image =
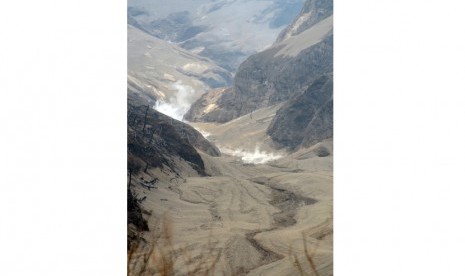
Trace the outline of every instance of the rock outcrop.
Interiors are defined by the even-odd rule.
[[[180,160],[186,163],[194,169],[200,175],[206,175],[204,164],[196,148],[212,156],[219,156],[220,152],[216,147],[209,142],[197,131],[193,128],[183,123],[165,115],[151,108],[151,105],[131,93],[128,96],[128,168],[134,172],[142,170],[146,170],[151,167],[157,167],[161,168],[165,166],[176,172],[177,164]]]
[[[137,182],[149,189],[155,188],[154,184],[157,183],[159,175],[147,174],[148,170],[159,168],[161,174],[164,170],[167,175],[182,176],[187,168],[200,176],[206,176],[205,166],[198,150],[212,156],[221,156],[218,148],[205,139],[200,133],[193,128],[183,123],[165,115],[153,109],[153,101],[146,98],[146,94],[128,91],[127,152],[128,183],[127,194],[128,251],[134,249],[140,242],[140,233],[150,229],[143,215],[143,209],[140,203],[144,200],[133,190]],[[149,181],[139,180],[149,175]]]
[[[301,146],[306,147],[333,136],[333,79],[332,75],[323,75],[316,80],[307,88],[305,92],[293,98],[283,105],[276,113],[276,115],[267,130],[267,134],[276,142],[278,147],[286,147],[294,150]]]
[[[188,112],[184,115],[184,119],[193,122],[199,121],[208,122],[216,122],[223,123],[227,122],[231,120],[237,116],[237,112],[228,105],[228,98],[227,96],[233,92],[233,88],[219,88],[212,90],[208,93],[203,94],[200,99],[193,103],[191,107]],[[229,103],[234,106],[235,100],[230,100]]]
[[[286,27],[279,35],[275,43],[279,43],[292,36],[294,36],[308,29],[317,23],[333,14],[333,2],[325,0],[313,0],[309,1],[306,1],[300,13],[289,26]]]
[[[249,113],[255,110],[286,101],[295,96],[301,94],[318,78],[323,75],[331,74],[333,70],[333,32],[332,1],[324,0],[317,1],[309,0],[305,4],[300,16],[294,22],[294,27],[289,27],[272,47],[262,52],[251,56],[241,64],[235,76],[233,85],[230,89],[213,90],[204,95],[194,104],[184,118],[191,121],[225,122]]]

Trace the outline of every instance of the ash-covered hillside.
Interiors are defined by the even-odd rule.
[[[315,80],[303,93],[286,102],[276,113],[276,114],[267,130],[267,134],[271,137],[278,147],[287,147],[294,150],[300,146],[307,147],[325,139],[333,137],[333,77],[330,73],[329,75],[324,75]]]
[[[235,76],[233,86],[228,88],[215,89],[205,94],[196,102],[192,106],[184,118],[189,121],[200,122],[216,122],[223,123],[252,112],[255,110],[288,101],[296,97],[311,98],[312,106],[323,106],[327,104],[327,98],[318,96],[318,92],[308,92],[319,83],[312,84],[323,76],[331,75],[333,71],[333,11],[332,0],[308,0],[297,18],[281,33],[276,42],[271,48],[251,56],[241,64]],[[286,113],[284,109],[278,112],[280,116],[268,132],[274,141],[287,147],[295,148],[298,140],[306,145],[310,145],[317,142],[319,138],[329,138],[327,128],[332,128],[332,120],[325,120],[324,126],[311,125],[305,133],[314,138],[295,138],[296,142],[283,141],[283,134],[278,134],[277,129],[284,131],[286,126],[293,126],[288,124],[278,127],[280,121],[285,120]],[[291,102],[282,108],[290,108]],[[330,91],[324,90],[332,95],[332,86]],[[303,113],[312,111],[302,109]],[[305,124],[305,122],[297,122],[297,124]],[[325,128],[325,134],[321,133]],[[299,119],[304,117],[295,117]]]
[[[333,14],[333,2],[325,0],[314,0],[310,1],[306,1],[300,13],[289,26],[288,26],[281,32],[276,41],[276,43],[280,43],[290,37],[297,35],[310,28],[317,23]]]
[[[200,175],[206,175],[203,162],[197,150],[200,150],[212,156],[220,156],[219,150],[202,136],[197,130],[186,124],[163,114],[153,109],[149,103],[131,93],[128,97],[128,168],[134,173],[141,171],[147,171],[148,168],[168,168],[175,173],[180,173],[178,162],[186,163],[196,171]]]
[[[166,177],[173,179],[182,177],[186,175],[206,176],[205,165],[198,151],[211,156],[220,156],[220,151],[197,131],[190,126],[152,109],[153,104],[138,94],[128,91],[127,144],[128,192],[128,250],[133,245],[138,243],[138,233],[150,230],[146,220],[143,216],[141,204],[142,200],[134,190],[135,187],[155,188],[161,178]]]
[[[268,1],[246,0],[170,0],[169,4],[162,0],[128,0],[128,22],[152,35],[167,41],[170,41],[192,52],[211,59],[221,66],[232,72],[236,71],[240,63],[250,55],[258,52],[271,45],[279,34],[297,15],[303,4],[304,0],[272,0]]]
[[[157,108],[164,113],[169,115],[177,119],[181,119],[184,114],[189,108],[192,102],[199,98],[201,94],[210,89],[230,85],[232,81],[232,74],[209,59],[205,57],[201,57],[166,41],[153,36],[132,25],[128,25],[128,72],[127,76],[128,84],[128,90],[135,93],[142,93],[146,99],[157,103]]]
[[[215,0],[175,0],[161,4],[158,0],[130,0],[128,45],[135,53],[129,54],[128,87],[128,232],[128,255],[128,275],[162,274],[169,259],[169,275],[333,275],[332,170],[332,103],[333,99],[332,72],[332,2],[307,0],[301,12],[283,20],[281,12],[299,2],[302,9],[303,0]],[[228,79],[222,74],[251,49],[264,42],[264,34],[273,46],[251,56],[241,64],[232,84],[223,85],[215,81]],[[176,120],[192,102],[191,87],[199,98],[184,117],[187,121]],[[207,93],[199,95],[205,87],[210,87]],[[268,36],[270,27],[275,35]],[[187,69],[194,74],[185,74]]]

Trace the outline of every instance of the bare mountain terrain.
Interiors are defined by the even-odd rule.
[[[307,1],[300,15],[294,22],[294,28],[289,28],[281,34],[281,38],[271,47],[266,50],[251,56],[241,64],[234,78],[233,86],[225,89],[219,89],[211,91],[205,94],[196,102],[192,106],[185,116],[185,120],[197,122],[219,122],[223,123],[252,112],[257,109],[281,103],[303,93],[317,79],[322,75],[331,74],[333,70],[333,22],[331,1],[313,1]],[[316,17],[310,15],[322,13]],[[325,9],[319,7],[324,5]],[[302,25],[307,27],[302,29]]]
[[[232,77],[231,73],[220,67],[207,58],[198,56],[170,43],[152,36],[133,26],[128,25],[128,90],[138,94],[155,104],[157,101],[160,111],[181,120],[183,114],[187,111],[191,103],[201,96],[201,94],[213,88],[231,84]]]
[[[267,134],[271,137],[277,147],[286,147],[291,149],[295,149],[300,146],[306,147],[314,144],[319,141],[333,137],[333,85],[332,74],[324,75],[314,81],[307,89],[304,93],[299,95],[288,101],[279,109],[267,130]]]
[[[159,38],[173,42],[192,52],[209,58],[233,73],[243,60],[249,56],[271,45],[281,30],[289,24],[299,12],[305,0],[273,0],[267,1],[245,0],[171,0],[168,5],[166,1],[158,0],[129,0],[128,5],[128,22]]]
[[[218,157],[220,153],[216,147],[205,139],[198,131],[187,125],[152,109],[151,104],[143,98],[134,93],[128,92],[128,101],[127,159],[128,173],[128,226],[128,248],[138,242],[137,233],[141,231],[149,231],[146,220],[142,216],[142,210],[140,199],[134,192],[133,183],[137,183],[148,189],[155,188],[156,183],[160,181],[158,175],[165,175],[165,173],[151,174],[147,171],[157,169],[161,172],[165,171],[169,174],[179,177],[180,174],[188,172],[195,175],[206,175],[204,163],[196,148],[200,149],[207,154]],[[141,178],[142,173],[146,176]]]
[[[166,229],[160,221],[163,217],[168,218],[163,222],[169,225],[169,246],[166,237],[160,237],[154,240],[151,232],[144,232],[142,236],[144,241],[139,255],[150,252],[151,247],[160,248],[160,252],[174,252],[174,275],[186,275],[198,268],[197,273],[215,275],[299,275],[300,268],[305,275],[311,275],[312,267],[306,258],[304,244],[311,255],[316,269],[320,275],[332,275],[332,140],[326,140],[310,148],[306,148],[281,158],[261,164],[259,156],[249,159],[239,154],[223,152],[221,156],[211,156],[199,150],[207,177],[203,177],[187,169],[178,176],[173,172],[150,167],[146,172],[141,171],[135,177],[132,188],[139,198],[144,198],[142,205],[149,229]],[[270,117],[277,108],[258,110],[252,119],[247,115],[225,125],[212,123],[201,123],[193,125],[203,132],[210,132],[208,138],[225,148],[237,148],[237,141],[228,135],[246,136],[257,144],[243,147],[242,151],[253,155],[252,146],[262,147],[260,143],[270,123]],[[154,177],[160,180],[151,189],[146,187],[143,182]],[[138,271],[142,263],[135,258],[130,264],[132,271]],[[264,146],[261,154],[271,155]],[[321,148],[325,148],[328,154],[320,155]],[[249,127],[244,127],[245,121],[249,121]],[[301,267],[296,266],[296,258]]]
[[[261,16],[230,29],[252,35],[254,31],[250,24],[271,24],[273,18],[279,18],[277,3],[291,7],[290,1],[265,1],[237,0],[211,1],[199,0],[174,2],[180,5],[161,5],[156,1],[129,1],[129,43],[135,53],[128,55],[128,129],[128,275],[333,275],[333,159],[332,104],[333,100],[332,51],[332,2],[325,0],[307,0],[299,15],[279,34],[275,33],[272,47],[251,56],[240,65],[231,87],[219,83],[228,81],[226,71],[215,64],[218,60],[205,58],[179,47],[181,38],[187,41],[208,41],[208,37],[219,30],[211,27],[212,21],[204,26],[194,24],[201,14],[205,21],[221,14],[226,22],[239,15],[227,13],[239,7],[246,9],[245,15],[256,14],[259,6],[272,13],[262,12]],[[220,46],[229,51],[236,51],[229,43],[245,39],[238,34]],[[186,100],[186,85],[192,89],[191,97]],[[191,108],[181,121],[185,105]],[[207,46],[197,52],[207,55]],[[159,38],[177,41],[177,45]],[[240,30],[242,26],[251,27],[246,31]],[[201,67],[209,70],[194,71]]]
[[[312,1],[306,1],[299,15],[295,18],[293,22],[284,29],[279,35],[276,41],[278,43],[283,41],[292,36],[294,36],[308,29],[322,20],[333,15],[333,2],[325,0],[314,0]]]

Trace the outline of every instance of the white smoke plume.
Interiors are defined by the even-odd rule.
[[[276,160],[282,157],[281,155],[276,155],[272,153],[268,153],[264,151],[260,151],[259,147],[257,146],[256,145],[254,152],[251,152],[240,149],[233,150],[228,148],[219,148],[221,152],[230,155],[238,157],[240,157],[242,161],[243,162],[247,164],[264,164],[274,160]]]
[[[178,91],[174,96],[169,98],[168,101],[161,100],[156,103],[154,107],[156,110],[175,119],[182,121],[183,116],[188,111],[190,107],[192,102],[194,101],[195,91],[192,87],[187,85],[183,85],[181,81],[178,81],[171,86]]]

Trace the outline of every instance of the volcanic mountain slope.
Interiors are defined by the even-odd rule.
[[[146,103],[135,95],[129,93],[128,98],[128,169],[135,173],[141,170],[145,170],[149,167],[165,169],[168,168],[176,173],[182,172],[181,168],[176,171],[179,161],[186,163],[192,167],[199,175],[206,175],[203,162],[196,148],[208,154],[219,157],[220,153],[218,149],[204,138],[200,133],[190,126],[158,112],[150,107],[150,105]],[[173,157],[179,157],[179,160],[174,160]]]
[[[271,48],[250,57],[239,67],[234,79],[234,83],[231,88],[214,90],[203,95],[191,108],[185,116],[185,120],[194,121],[217,122],[226,122],[260,108],[269,106],[286,101],[291,98],[302,93],[318,78],[323,75],[333,73],[333,28],[332,5],[329,0],[319,1],[318,5],[309,0],[305,5],[300,16],[294,22],[295,28],[290,28],[282,34],[283,40],[278,40]],[[319,14],[321,10],[325,11],[319,16],[307,16],[314,14]],[[319,9],[323,2],[328,5],[323,5],[326,9]],[[300,29],[304,25],[308,29]]]
[[[276,41],[278,43],[283,41],[292,36],[294,36],[308,29],[322,20],[333,15],[333,2],[325,0],[312,0],[310,1],[306,1],[300,13],[289,26],[286,27],[279,35]]]
[[[192,102],[198,98],[204,92],[212,88],[228,85],[231,83],[232,76],[228,71],[216,65],[207,58],[198,56],[183,49],[153,36],[142,31],[136,27],[128,25],[128,90],[139,94],[154,103],[158,101],[160,104],[164,103],[167,108],[172,107],[167,113],[180,119],[187,110]]]
[[[299,95],[288,101],[278,110],[269,127],[267,133],[278,147],[286,147],[293,150],[300,146],[307,147],[325,139],[333,137],[333,85],[332,74],[328,75],[324,75],[317,79],[308,87],[304,93]]]
[[[128,90],[128,167],[131,171],[130,191],[137,202],[138,220],[144,220],[139,228],[147,226],[149,231],[134,230],[139,245],[128,262],[129,275],[157,275],[164,271],[171,275],[333,275],[333,184],[332,111],[332,15],[332,3],[330,13],[314,1],[308,1],[298,19],[283,33],[284,41],[278,40],[273,47],[250,58],[242,64],[232,88],[220,88],[205,94],[195,103],[186,117],[193,121],[191,127],[151,109],[145,94],[138,89]],[[160,13],[169,15],[173,13],[171,5],[160,8]],[[219,9],[237,1],[217,1]],[[201,0],[185,1],[186,6],[199,4]],[[276,146],[285,148],[276,151]],[[302,29],[297,26],[308,26]]]
[[[302,7],[304,0],[273,0],[267,1],[245,0],[170,0],[168,5],[164,0],[128,0],[128,22],[159,38],[173,42],[190,51],[209,58],[233,73],[242,61],[250,55],[262,50],[273,43],[280,31],[292,21]]]
[[[134,192],[133,185],[137,183],[149,189],[154,188],[156,183],[164,176],[172,175],[177,176],[188,174],[206,176],[204,163],[197,150],[213,156],[220,156],[219,150],[194,129],[187,125],[162,114],[152,109],[150,104],[144,99],[133,93],[128,92],[128,130],[127,135],[128,167],[128,248],[137,241],[138,231],[150,231],[146,221],[143,217],[138,194]],[[149,169],[158,171],[154,174],[148,172]]]
[[[134,193],[144,200],[140,203],[150,231],[142,233],[143,245],[135,256],[152,254],[154,260],[163,254],[167,259],[171,258],[173,275],[280,275],[311,275],[313,269],[306,256],[306,248],[319,275],[332,275],[332,140],[325,140],[313,146],[301,149],[293,154],[262,164],[244,161],[244,157],[225,153],[220,156],[212,156],[199,151],[207,177],[186,170],[178,175],[170,171],[148,166],[146,172],[140,170],[133,185]],[[231,137],[246,137],[251,141],[260,142],[272,120],[272,116],[280,106],[255,111],[251,120],[248,114],[224,125],[213,123],[199,123],[194,126],[204,132],[209,132],[209,138],[226,148],[237,148],[238,140]],[[130,260],[131,275],[138,275],[143,263],[139,257]],[[149,189],[144,182],[150,180],[149,175],[160,179]],[[149,274],[160,270],[155,261],[148,265]],[[265,148],[268,154],[277,153],[270,148]],[[320,155],[321,148],[326,149],[327,154]],[[245,152],[252,148],[252,144],[244,147]],[[139,123],[141,130],[144,124]]]

